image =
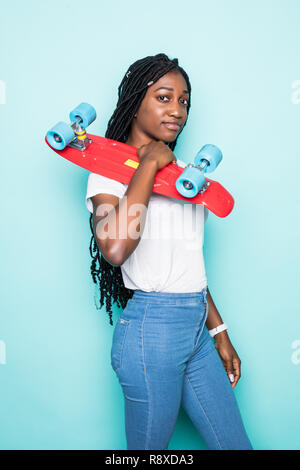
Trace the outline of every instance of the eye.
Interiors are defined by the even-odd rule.
[[[164,95],[161,95],[157,98],[168,98]],[[161,101],[163,101],[162,99]]]
[[[161,98],[165,98],[169,99],[168,98],[166,95],[161,95],[157,97],[159,98],[158,99],[162,102],[166,102],[165,101],[160,99]],[[186,102],[185,105],[187,106],[189,101],[188,99],[184,99],[181,101],[185,101]]]

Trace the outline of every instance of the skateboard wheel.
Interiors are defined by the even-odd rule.
[[[198,168],[188,167],[182,172],[180,176],[176,181],[175,185],[177,190],[182,196],[186,197],[191,198],[197,195],[200,189],[205,182],[205,178],[203,174]]]
[[[73,130],[71,126],[66,124],[65,122],[59,122],[47,132],[46,137],[48,142],[51,147],[57,150],[62,150],[74,139],[75,135]]]
[[[199,166],[201,164],[202,160],[206,160],[210,163],[209,164],[203,171],[206,173],[210,173],[214,171],[221,161],[223,156],[221,151],[220,150],[217,146],[211,144],[207,144],[206,146],[205,144],[197,154],[194,160],[195,165]]]
[[[87,128],[89,124],[91,124],[96,118],[96,111],[93,106],[87,103],[84,103],[84,102],[79,105],[73,110],[71,111],[69,115],[71,122],[75,122],[78,117],[83,121],[79,123],[83,128]]]

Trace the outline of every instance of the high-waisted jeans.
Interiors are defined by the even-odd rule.
[[[205,287],[201,292],[190,293],[145,292],[137,289],[118,319],[114,331],[111,352],[111,365],[116,373],[124,394],[127,449],[167,449],[174,429],[181,404],[210,450],[253,449],[244,427],[234,392],[218,352],[205,324],[208,313],[207,291]]]

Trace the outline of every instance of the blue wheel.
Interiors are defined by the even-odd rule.
[[[210,163],[209,164],[204,170],[205,173],[210,173],[214,171],[221,161],[223,157],[222,153],[218,147],[214,145],[210,144],[204,145],[197,154],[194,160],[195,165],[199,166],[201,164],[202,160],[206,160]]]
[[[180,176],[176,181],[176,189],[182,196],[186,197],[191,198],[197,195],[205,180],[204,174],[199,169],[191,167],[186,167]]]
[[[79,123],[83,128],[87,128],[89,124],[91,124],[96,118],[96,111],[92,105],[83,102],[70,112],[70,115],[69,115],[71,122],[75,122],[78,117],[83,121]]]
[[[59,122],[47,132],[46,136],[47,140],[51,147],[57,150],[62,150],[74,139],[75,135],[73,130],[71,126],[66,124],[65,122]]]

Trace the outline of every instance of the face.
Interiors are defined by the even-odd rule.
[[[132,121],[130,133],[126,143],[138,147],[148,143],[152,140],[161,140],[166,143],[174,141],[178,136],[182,130],[187,118],[187,106],[189,98],[186,81],[180,72],[171,71],[163,76],[157,81],[149,87],[143,100],[139,108]],[[167,123],[173,123],[168,125]]]

